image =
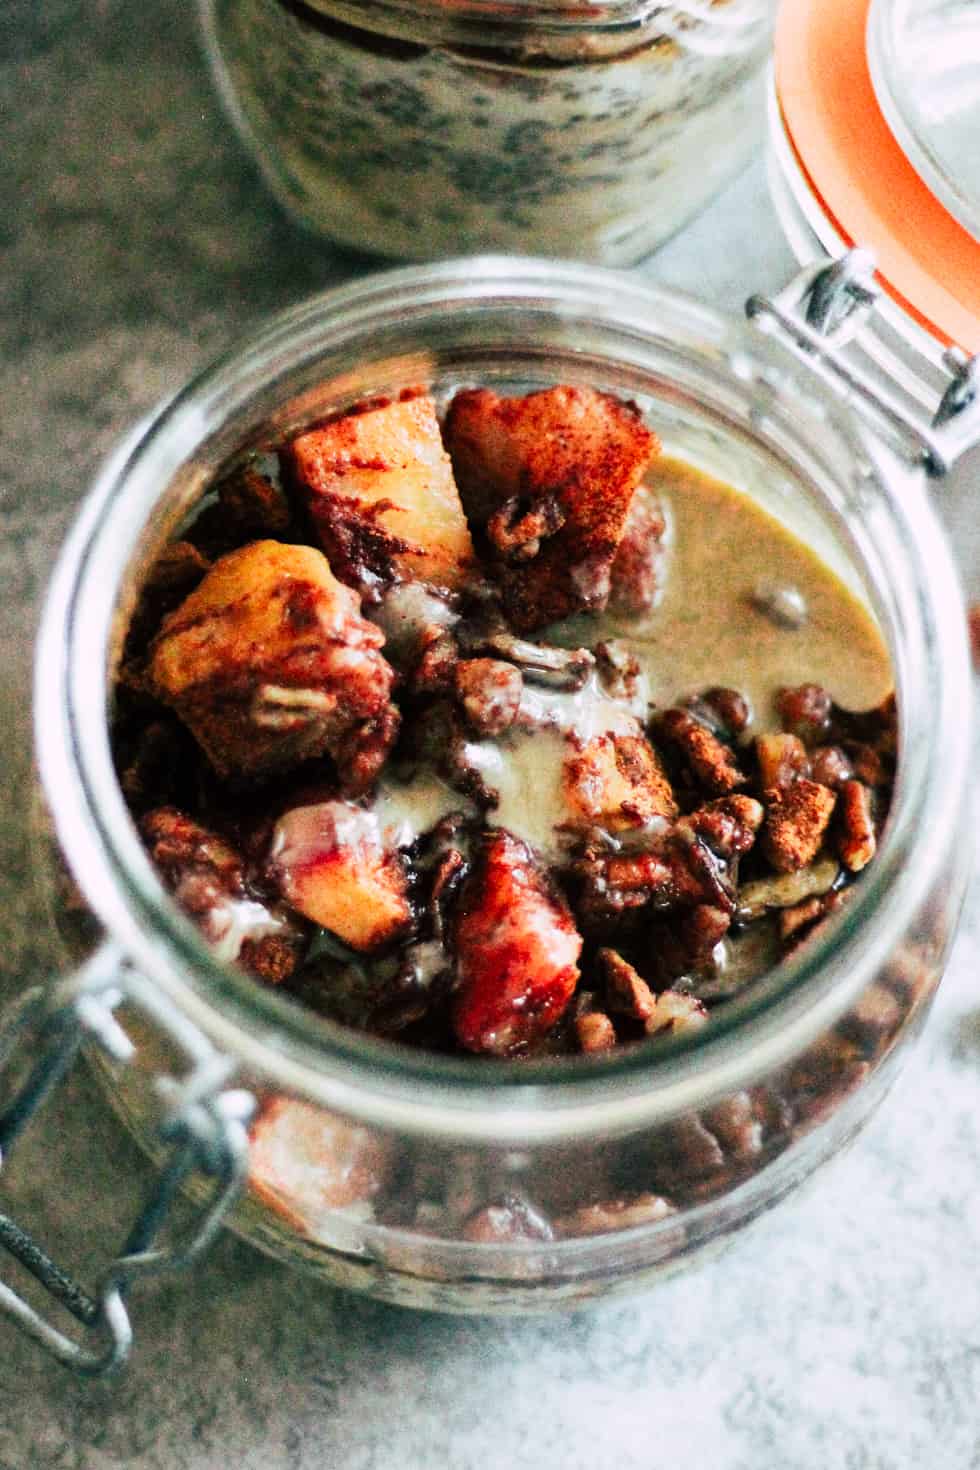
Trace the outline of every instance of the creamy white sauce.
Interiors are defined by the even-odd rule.
[[[286,927],[286,920],[275,915],[262,903],[254,900],[230,898],[212,909],[208,916],[208,933],[218,958],[227,964],[238,960],[243,943],[247,940],[255,941],[280,932]]]
[[[432,772],[420,771],[408,782],[398,782],[389,775],[382,778],[372,807],[384,847],[407,848],[421,834],[428,831],[450,812],[472,809],[472,804],[460,793],[454,790]]]

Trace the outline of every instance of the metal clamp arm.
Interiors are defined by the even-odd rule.
[[[914,405],[876,383],[841,355],[841,349],[857,337],[872,315],[880,292],[874,281],[874,262],[869,252],[855,248],[836,261],[804,268],[782,291],[771,297],[755,294],[746,302],[746,314],[764,329],[777,335],[795,356],[813,369],[866,418],[874,430],[898,445],[908,457],[921,463],[930,476],[944,475],[959,456],[980,441],[980,363],[953,347],[942,358],[950,380],[931,419],[925,419]]]
[[[0,1245],[87,1331],[76,1341],[0,1279],[0,1311],[59,1361],[84,1376],[99,1376],[118,1368],[129,1354],[133,1333],[124,1297],[131,1282],[140,1276],[187,1267],[208,1247],[246,1180],[248,1161],[247,1125],[256,1104],[250,1093],[225,1086],[235,1066],[198,1033],[189,1038],[182,1023],[179,1039],[190,1059],[190,1070],[184,1078],[161,1078],[156,1082],[165,1106],[159,1132],[167,1151],[165,1162],[117,1257],[110,1263],[94,1293],[87,1292],[17,1223],[0,1213]],[[121,955],[106,945],[75,975],[50,987],[36,987],[21,998],[0,1024],[0,1075],[30,1037],[35,1058],[24,1081],[0,1108],[0,1167],[31,1119],[66,1074],[84,1041],[95,1042],[115,1063],[126,1064],[136,1051],[114,1013],[123,997],[139,988],[127,974]],[[196,1172],[211,1182],[207,1199],[184,1237],[164,1248],[154,1248],[183,1183]]]

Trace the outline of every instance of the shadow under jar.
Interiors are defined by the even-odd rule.
[[[634,263],[683,225],[746,163],[763,136],[762,78],[772,28],[773,0],[681,0],[665,7],[636,0],[602,0],[599,5],[413,0],[201,0],[209,56],[227,109],[278,199],[300,222],[349,248],[397,258],[429,258],[465,250],[492,249],[580,257],[613,266]]]
[[[294,308],[189,385],[100,478],[64,551],[49,600],[37,667],[39,772],[63,856],[120,964],[124,1025],[138,1045],[135,1061],[109,1075],[109,1096],[153,1149],[157,1098],[151,1083],[200,1034],[232,1062],[231,1074],[260,1097],[290,1097],[310,1109],[279,1198],[251,1188],[231,1216],[233,1227],[263,1249],[340,1284],[411,1306],[478,1312],[543,1310],[645,1285],[735,1230],[790,1190],[853,1135],[895,1076],[897,1056],[918,1030],[942,972],[970,864],[964,793],[969,734],[969,677],[962,607],[951,559],[918,469],[870,437],[853,415],[774,343],[689,301],[589,268],[486,257],[376,277]],[[148,567],[212,484],[242,455],[280,443],[326,415],[424,381],[440,396],[474,382],[512,393],[558,384],[583,384],[636,400],[670,453],[721,477],[762,505],[833,568],[876,619],[891,659],[898,701],[899,761],[890,814],[877,855],[842,910],[793,955],[715,1010],[703,1029],[598,1055],[512,1061],[438,1056],[341,1028],[219,961],[167,895],[143,848],[115,776],[109,738],[113,673],[130,611]]]

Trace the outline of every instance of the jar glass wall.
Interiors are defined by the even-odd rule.
[[[549,253],[618,265],[634,263],[680,227],[746,163],[763,136],[762,76],[771,30],[772,0],[737,0],[658,7],[608,0],[597,6],[477,3],[473,0],[450,4],[296,3],[292,0],[203,0],[202,13],[212,64],[229,112],[279,200],[300,222],[349,248],[400,258],[429,258],[470,248]]]
[[[915,1035],[940,976],[962,897],[970,851],[963,835],[969,681],[961,605],[948,551],[917,472],[865,437],[846,410],[770,343],[692,303],[592,269],[488,258],[370,279],[291,311],[184,391],[95,489],[62,559],[47,612],[38,671],[38,758],[59,841],[83,896],[143,981],[240,1064],[240,1074],[283,1122],[275,1157],[238,1211],[237,1228],[261,1246],[337,1281],[403,1302],[473,1311],[537,1309],[639,1284],[721,1239],[792,1187],[850,1136],[888,1085],[903,1044]],[[636,399],[672,452],[727,479],[812,545],[872,608],[890,650],[898,695],[901,762],[888,825],[878,856],[838,918],[792,958],[720,1008],[704,1030],[604,1056],[501,1063],[437,1057],[342,1030],[218,963],[166,896],[141,847],[115,778],[108,741],[109,675],[140,580],[160,545],[237,454],[279,441],[331,411],[425,380],[441,395],[472,382],[515,391],[559,383],[587,384]],[[140,1063],[112,1081],[112,1096],[142,1131],[168,1043],[134,1018]]]

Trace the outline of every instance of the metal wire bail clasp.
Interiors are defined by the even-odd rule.
[[[215,1051],[207,1040],[183,1021],[171,1033],[192,1064],[186,1077],[156,1079],[164,1111],[158,1130],[165,1152],[164,1163],[118,1256],[111,1262],[94,1293],[89,1293],[49,1256],[29,1233],[0,1213],[0,1243],[90,1335],[91,1341],[72,1339],[0,1278],[0,1311],[58,1360],[84,1376],[100,1376],[123,1364],[132,1344],[132,1329],[124,1297],[131,1282],[141,1275],[182,1268],[192,1263],[209,1246],[247,1177],[248,1149],[247,1125],[256,1105],[250,1092],[224,1087],[236,1063]],[[62,1079],[84,1042],[96,1043],[117,1065],[129,1062],[136,1050],[114,1013],[123,998],[143,999],[136,976],[127,975],[121,956],[107,944],[75,975],[50,987],[36,987],[23,996],[0,1024],[0,1078],[30,1037],[33,1061],[23,1082],[0,1108],[0,1166],[32,1117]],[[163,1248],[154,1248],[183,1183],[196,1173],[209,1182],[205,1202],[185,1236]]]
[[[762,328],[776,334],[798,359],[814,370],[861,413],[871,426],[934,476],[945,474],[958,457],[980,441],[980,364],[955,347],[947,350],[942,363],[951,378],[932,417],[927,419],[913,400],[902,398],[861,371],[841,350],[857,338],[872,316],[880,291],[874,280],[874,259],[868,251],[856,248],[828,264],[814,264],[801,271],[776,296],[752,295],[746,303],[746,314]]]

